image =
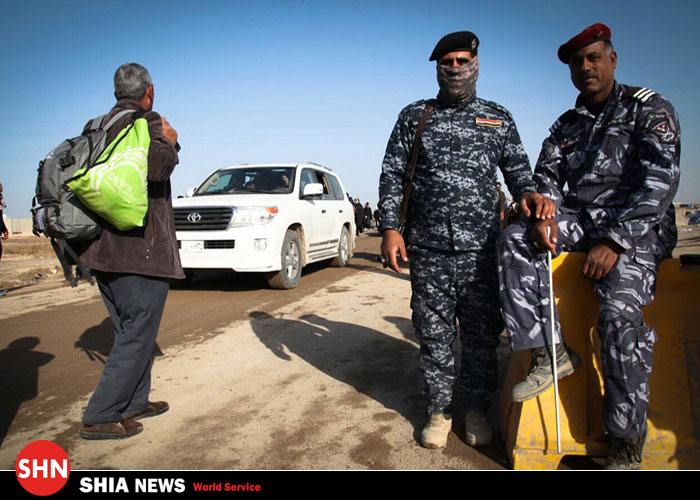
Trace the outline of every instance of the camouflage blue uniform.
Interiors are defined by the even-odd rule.
[[[662,259],[671,255],[677,239],[673,201],[679,182],[680,128],[676,111],[665,98],[647,89],[630,87],[615,82],[613,91],[600,114],[596,118],[578,100],[576,108],[565,113],[555,122],[543,144],[534,175],[539,192],[551,198],[558,207],[557,224],[559,229],[557,252],[562,250],[586,252],[601,239],[612,240],[624,249],[610,274],[592,283],[600,306],[597,332],[600,336],[605,388],[604,423],[606,432],[624,440],[640,436],[645,430],[654,342],[657,338],[655,331],[643,322],[642,308],[653,300],[658,267]],[[499,253],[500,292],[506,325],[514,351],[544,346],[549,335],[548,273],[544,254],[531,245],[527,222],[510,226],[504,232]],[[555,328],[560,339],[560,328],[557,315]]]
[[[452,391],[455,375],[452,346],[457,334],[457,320],[460,328],[463,358],[459,379],[466,397],[465,408],[486,411],[497,379],[495,350],[503,324],[499,308],[496,245],[499,232],[497,169],[501,169],[510,192],[515,196],[535,189],[529,163],[510,112],[495,103],[475,97],[462,106],[452,107],[433,99],[434,109],[422,135],[408,211],[408,225],[405,234],[411,270],[413,325],[421,345],[419,366],[425,380],[429,414],[451,413]],[[388,143],[379,186],[379,209],[382,215],[380,230],[398,229],[402,191],[402,183],[417,125],[427,101],[421,100],[409,105],[401,111]]]

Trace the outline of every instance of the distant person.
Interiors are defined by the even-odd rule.
[[[364,226],[363,222],[364,216],[364,211],[363,207],[358,198],[355,198],[353,203],[356,228],[356,232],[357,236],[363,235]]]
[[[145,227],[123,232],[105,224],[99,238],[90,242],[82,251],[81,261],[91,270],[97,281],[104,302],[115,328],[115,340],[98,385],[88,403],[79,433],[84,439],[120,439],[132,436],[142,431],[142,424],[136,420],[161,414],[169,409],[167,402],[151,402],[149,398],[154,347],[171,279],[181,279],[185,277],[181,267],[175,234],[171,197],[170,177],[178,161],[177,133],[166,120],[153,110],[154,89],[149,72],[140,64],[128,63],[118,68],[114,77],[114,92],[117,102],[105,117],[106,122],[122,110],[131,109],[144,113],[150,136],[150,148],[148,154],[148,217]],[[108,145],[128,123],[131,115],[127,115],[108,132]]]
[[[373,215],[375,223],[375,227],[379,227],[381,220],[381,212],[377,209],[375,209]]]
[[[365,230],[368,230],[372,228],[372,222],[373,218],[372,214],[372,210],[369,203],[367,201],[366,203],[363,210],[363,225]]]
[[[507,202],[506,197],[502,190],[502,186],[500,182],[496,184],[498,196],[498,209],[499,213],[500,225],[502,231],[506,226],[506,210]]]
[[[3,213],[4,207],[5,209],[5,204],[3,194],[3,187],[0,182],[0,261],[2,257],[2,240],[8,239],[9,233],[8,229],[5,224]]]
[[[546,217],[555,213],[552,202],[536,193],[529,162],[511,114],[501,105],[476,97],[476,84],[479,71],[478,38],[470,31],[447,34],[438,42],[429,60],[435,61],[439,88],[437,99],[421,100],[407,106],[401,112],[388,142],[379,185],[379,209],[381,213],[382,255],[391,269],[400,272],[396,253],[406,262],[409,255],[414,329],[420,343],[419,367],[426,387],[428,421],[421,434],[421,445],[430,448],[445,447],[452,424],[453,384],[457,378],[464,396],[466,439],[471,446],[488,446],[492,438],[492,430],[486,416],[497,381],[496,349],[503,326],[500,311],[496,262],[496,241],[499,235],[498,197],[495,189],[497,170],[501,170],[509,189],[519,200],[526,214]],[[429,113],[423,134],[409,200],[407,228],[403,236],[399,231],[404,178],[410,159],[411,146],[419,121]],[[456,375],[453,345],[458,333],[457,321],[462,345],[462,363]]]
[[[643,319],[642,309],[653,301],[657,274],[662,258],[670,257],[678,238],[672,201],[679,184],[680,132],[678,117],[670,102],[650,89],[626,86],[614,80],[617,56],[612,46],[610,28],[598,22],[559,46],[558,59],[568,66],[573,84],[580,92],[575,106],[557,119],[544,142],[534,174],[539,192],[553,199],[559,209],[556,218],[512,225],[504,232],[500,258],[503,309],[513,350],[531,350],[533,362],[524,381],[514,386],[511,399],[521,401],[536,397],[553,384],[549,307],[542,307],[549,286],[540,279],[545,274],[543,252],[577,251],[587,253],[580,274],[591,281],[599,306],[597,330],[600,341],[604,385],[603,426],[611,440],[606,469],[640,469],[646,435],[649,386],[656,333]],[[574,372],[581,359],[564,344],[560,324],[555,322],[558,377]]]
[[[518,206],[516,202],[511,202],[508,207],[506,214],[506,227],[515,222],[519,221],[519,215]]]

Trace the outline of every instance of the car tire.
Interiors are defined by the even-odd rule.
[[[302,252],[299,235],[294,231],[288,230],[285,235],[281,251],[281,260],[282,268],[279,272],[268,273],[267,278],[268,285],[272,288],[277,289],[291,289],[296,287],[300,281],[302,268]]]
[[[344,267],[348,264],[350,259],[351,245],[350,235],[347,228],[343,226],[341,233],[338,245],[338,254],[331,262],[331,266],[336,267]]]

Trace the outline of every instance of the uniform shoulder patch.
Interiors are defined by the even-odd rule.
[[[665,144],[673,144],[676,140],[679,132],[675,123],[669,111],[663,108],[656,111],[657,112],[648,113],[645,118],[645,128],[658,139],[658,142]]]

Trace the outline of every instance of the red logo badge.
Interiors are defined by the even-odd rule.
[[[17,458],[15,469],[17,478],[22,487],[30,493],[40,496],[45,496],[53,494],[60,490],[67,482],[70,472],[70,463],[66,452],[56,443],[45,440],[39,440],[29,444],[22,449]]]

